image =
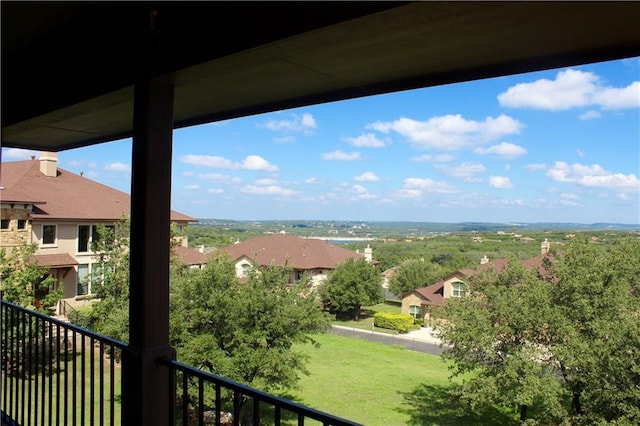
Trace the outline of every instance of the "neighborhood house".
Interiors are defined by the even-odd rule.
[[[20,245],[35,243],[38,247],[34,257],[38,263],[49,268],[49,274],[55,278],[55,288],[63,288],[63,298],[73,300],[78,296],[96,293],[91,287],[90,275],[99,272],[100,266],[92,249],[92,242],[98,238],[97,225],[111,226],[130,213],[130,195],[58,167],[56,153],[42,152],[39,159],[34,158],[26,161],[2,162],[0,187],[1,215],[2,222],[0,238],[0,247],[7,250]],[[193,265],[199,261],[206,263],[206,256],[187,248],[187,237],[179,238],[180,249],[177,255],[188,260],[187,264]],[[170,217],[179,231],[184,231],[189,222],[195,223],[196,219],[173,210]]]
[[[373,262],[372,250],[369,246],[364,250],[364,254],[344,248],[339,245],[329,243],[319,239],[306,238],[290,235],[268,235],[250,239],[219,250],[219,252],[229,255],[235,262],[236,276],[241,279],[246,278],[250,270],[267,266],[287,266],[292,268],[290,283],[307,276],[311,278],[314,287],[320,284],[335,267],[350,258],[357,259],[365,258],[369,263]]]
[[[464,297],[466,293],[466,282],[476,273],[490,267],[495,269],[499,274],[508,264],[508,259],[499,259],[491,260],[485,256],[480,260],[480,265],[475,269],[467,268],[458,270],[444,277],[439,281],[426,287],[418,288],[402,296],[402,313],[411,315],[416,319],[429,319],[429,306],[441,306],[447,299]],[[537,268],[540,274],[544,258],[548,255],[550,247],[549,241],[545,239],[541,244],[541,254],[535,257],[523,260],[521,262],[525,268]]]

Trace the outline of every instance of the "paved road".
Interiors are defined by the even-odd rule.
[[[441,355],[447,347],[441,347],[439,340],[422,331],[412,334],[389,334],[343,326],[334,325],[330,331],[332,333],[348,337],[361,338],[376,342],[392,345],[400,345],[410,350],[437,355]]]

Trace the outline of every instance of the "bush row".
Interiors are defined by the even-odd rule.
[[[397,314],[382,312],[374,314],[374,326],[387,329],[395,330],[399,332],[404,333],[408,331],[413,327],[414,323],[414,319],[412,316],[404,314]]]

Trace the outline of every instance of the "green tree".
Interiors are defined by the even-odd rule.
[[[392,277],[389,284],[389,290],[395,294],[402,295],[421,287],[425,287],[434,283],[441,277],[442,271],[439,265],[417,259],[410,259],[402,262],[397,268],[396,272]]]
[[[330,304],[332,310],[342,314],[351,314],[354,320],[358,320],[362,306],[372,305],[384,301],[384,292],[381,285],[382,277],[376,268],[363,259],[355,260],[351,258],[337,266],[328,276],[325,282],[320,285],[319,292],[322,300]]]
[[[550,267],[552,275],[557,280],[551,300],[558,312],[553,327],[553,353],[561,364],[563,378],[572,395],[571,413],[591,423],[616,422],[620,424],[637,424],[640,419],[640,327],[640,241],[628,239],[620,241],[605,248],[582,237],[574,240]]]
[[[91,319],[93,324],[93,328],[98,332],[123,341],[128,341],[128,330],[129,326],[128,315],[129,285],[129,245],[130,223],[128,217],[123,216],[115,225],[97,225],[97,238],[92,241],[92,251],[96,254],[97,262],[93,265],[91,278],[92,282],[92,287],[100,300],[92,305]]]
[[[507,407],[518,406],[520,419],[524,421],[531,412],[539,420],[546,423],[561,419],[564,412],[561,404],[566,392],[557,378],[558,372],[557,367],[544,345],[546,337],[546,320],[551,315],[550,294],[551,289],[547,283],[539,279],[534,271],[525,269],[518,261],[510,260],[508,265],[499,275],[491,268],[469,280],[467,296],[458,300],[451,299],[441,309],[434,311],[438,322],[441,338],[453,347],[444,353],[444,358],[454,361],[452,368],[453,376],[462,376],[463,382],[459,389],[459,396],[472,410],[481,410],[495,404]]]
[[[303,280],[289,285],[290,269],[272,266],[250,273],[247,283],[239,284],[235,274],[234,262],[225,257],[214,257],[204,270],[176,269],[171,282],[171,343],[176,349],[179,360],[197,367],[267,391],[291,388],[295,385],[301,373],[306,373],[304,356],[292,347],[297,343],[316,343],[312,334],[326,331],[330,325],[330,318],[323,312],[317,296],[311,289],[309,281]]]
[[[56,279],[48,274],[48,268],[38,265],[34,255],[38,246],[34,244],[26,244],[8,249],[4,248],[0,249],[0,287],[3,299],[21,306],[42,311],[51,314],[50,308],[62,297],[62,289],[52,289]]]
[[[461,399],[474,408],[492,404],[519,407],[521,421],[529,417],[543,423],[554,423],[566,420],[575,423],[595,424],[599,423],[636,424],[640,416],[640,273],[640,241],[628,239],[604,246],[581,237],[553,252],[552,260],[547,260],[542,271],[527,270],[513,261],[500,274],[482,273],[470,280],[468,296],[460,300],[450,300],[433,314],[440,320],[438,324],[443,340],[452,345],[444,357],[454,361],[453,373],[465,378],[460,390]]]

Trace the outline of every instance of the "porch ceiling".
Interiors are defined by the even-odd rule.
[[[175,128],[299,106],[429,86],[640,55],[640,2],[212,2],[154,3],[18,2],[2,1],[2,146],[57,151],[132,136],[133,92],[137,60],[141,56],[148,10],[152,5],[158,11],[159,73],[175,75]]]

